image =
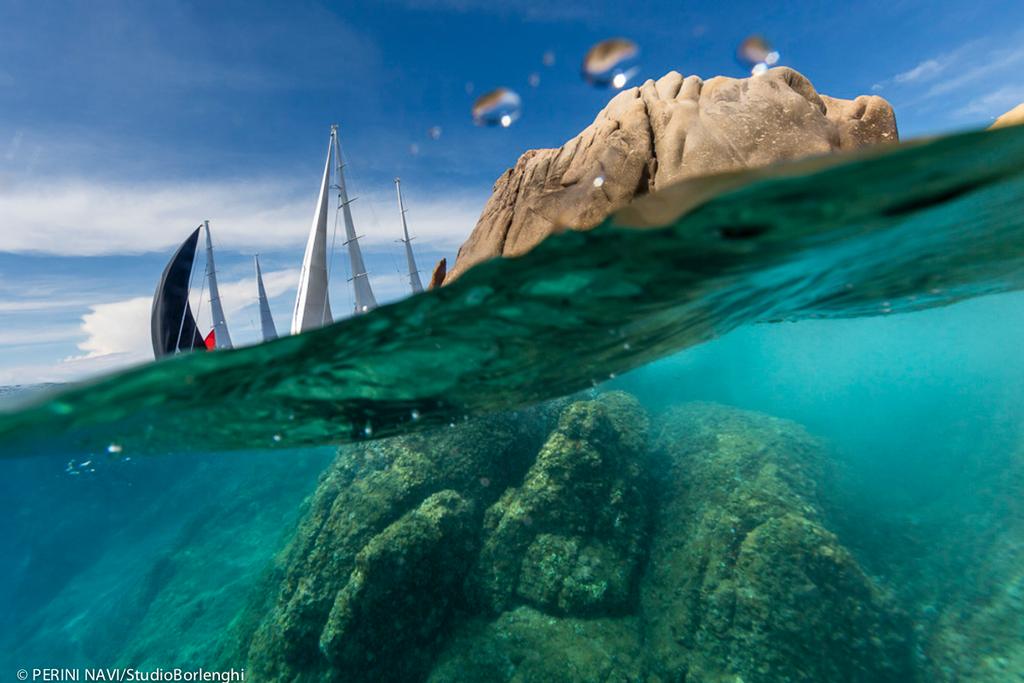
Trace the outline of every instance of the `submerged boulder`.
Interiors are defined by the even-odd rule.
[[[468,581],[470,599],[484,612],[498,613],[522,602],[554,614],[594,615],[627,612],[643,557],[648,521],[649,480],[646,459],[647,416],[635,399],[621,392],[611,392],[591,401],[579,401],[567,407],[519,487],[508,489],[485,514],[483,548]]]
[[[449,616],[454,596],[476,550],[472,505],[454,491],[447,490],[434,494],[375,537],[357,555],[354,568],[345,587],[338,593],[320,638],[321,651],[336,669],[334,673],[348,679],[410,681],[426,669],[444,632],[442,628]]]
[[[669,411],[662,421],[657,447],[670,464],[641,591],[641,613],[650,672],[663,680],[710,681],[904,681],[910,679],[906,621],[825,525],[815,486],[822,476],[821,446],[800,427],[784,420],[710,404],[693,404]]]
[[[462,582],[457,569],[475,557],[481,512],[509,485],[520,480],[551,425],[547,409],[539,409],[472,421],[453,427],[344,449],[323,477],[291,545],[282,554],[269,587],[273,595],[268,606],[260,603],[258,623],[239,636],[251,669],[260,680],[383,680],[364,666],[369,658],[384,656],[399,649],[408,662],[418,662],[417,648],[428,646],[437,635],[423,632],[444,627],[449,585],[425,586],[426,572],[454,570],[449,582]],[[421,627],[401,618],[386,626],[382,622],[409,608],[407,600],[424,601],[412,611],[428,621]],[[411,591],[408,596],[385,585],[393,581]],[[363,644],[361,648],[348,647],[347,637]],[[443,557],[435,554],[443,549],[459,557]]]
[[[495,182],[492,195],[444,281],[449,283],[475,264],[493,257],[522,255],[552,233],[566,228],[588,229],[639,196],[688,178],[768,165],[774,162],[898,141],[895,118],[890,104],[878,96],[860,96],[851,101],[819,95],[805,76],[782,66],[748,78],[715,77],[705,81],[696,76],[685,77],[674,71],[616,95],[585,130],[558,149],[529,150]]]
[[[475,619],[462,624],[446,650],[439,658],[428,679],[429,683],[589,683],[600,681],[627,683],[644,681],[640,634],[635,618],[603,619],[555,618],[529,607],[521,606],[491,621]]]

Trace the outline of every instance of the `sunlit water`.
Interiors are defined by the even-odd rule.
[[[843,680],[1018,680],[1024,677],[1024,508],[1015,499],[1024,480],[1024,130],[954,137],[824,169],[753,178],[660,229],[638,230],[615,225],[655,220],[664,206],[641,205],[594,231],[561,233],[523,259],[486,263],[449,287],[295,338],[220,354],[198,354],[125,372],[0,414],[0,497],[10,511],[4,535],[0,647],[5,671],[34,666],[249,666],[262,680],[588,680],[586,672],[625,672],[623,680],[659,680],[683,656],[691,680],[821,680],[822,671],[843,671]],[[671,430],[671,407],[708,401],[796,421],[821,440],[827,471],[804,493],[817,511],[803,513],[836,536],[821,547],[844,547],[878,598],[857,594],[848,584],[808,571],[795,587],[782,569],[768,612],[793,609],[792,596],[812,596],[791,618],[794,640],[808,637],[800,622],[848,585],[851,601],[886,605],[892,620],[885,633],[855,633],[885,655],[887,669],[852,646],[829,665],[794,657],[759,675],[738,654],[718,670],[692,653],[759,646],[737,617],[717,631],[696,631],[701,648],[680,638],[667,655],[658,644],[648,586],[661,538],[668,532],[654,520],[641,541],[633,592],[612,607],[588,611],[547,602],[526,590],[496,613],[479,611],[474,591],[419,584],[395,569],[394,580],[420,604],[436,601],[445,617],[414,637],[400,623],[404,602],[359,598],[360,583],[331,587],[331,562],[356,564],[361,581],[380,581],[387,533],[434,491],[435,470],[462,456],[452,450],[475,420],[573,394],[580,401],[623,390],[638,398],[652,424],[650,448]],[[576,677],[536,659],[509,657],[501,669],[466,669],[465,651],[488,663],[500,647],[478,633],[535,609],[575,637]],[[469,473],[470,488],[443,485],[482,508],[500,509],[502,490],[525,486],[536,465]],[[428,472],[377,499],[371,484],[387,479],[403,449],[426,448]],[[638,645],[601,640],[603,651],[615,651],[615,665],[593,664],[589,627],[638,629]],[[465,557],[466,587],[488,548],[489,521],[447,554]],[[673,504],[660,456],[645,461],[655,519]],[[405,655],[392,668],[380,668],[387,632]],[[309,523],[325,519],[324,528],[353,535],[331,540],[324,530],[311,551]],[[330,444],[353,443],[318,488],[318,475],[335,456]],[[442,562],[413,546],[394,556]],[[337,615],[356,603],[363,612],[354,622]],[[570,532],[529,517],[552,537]],[[748,491],[740,473],[723,490]],[[723,618],[706,600],[705,621]],[[719,440],[741,438],[722,426]]]

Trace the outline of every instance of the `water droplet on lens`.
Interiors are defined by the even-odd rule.
[[[465,86],[465,91],[467,95],[471,94],[475,91],[475,86],[473,82],[466,82],[464,88]]]
[[[509,127],[521,114],[521,98],[517,93],[507,88],[500,87],[481,96],[475,101],[472,110],[472,116],[475,124],[481,126],[494,126]]]
[[[599,188],[603,186],[605,180],[603,176],[597,176],[593,181],[593,185],[595,188]]]
[[[428,130],[428,134],[431,139],[436,141],[440,139],[442,135],[442,128],[439,126],[433,126]]]
[[[637,44],[625,38],[612,38],[593,45],[584,58],[582,66],[582,77],[589,83],[597,87],[621,89],[640,71],[636,59],[640,51]]]
[[[479,479],[479,483],[484,487],[489,487],[491,483],[490,479],[486,477],[482,477]]]
[[[115,443],[110,443],[106,449],[108,453],[112,454],[116,454],[120,453],[124,450],[121,444]]]
[[[753,35],[746,38],[737,49],[737,59],[746,66],[750,68],[753,75],[762,73],[779,62],[780,56],[779,52],[774,49],[763,36]]]
[[[420,148],[417,143],[412,143],[409,147],[409,153],[414,156],[419,155]]]
[[[539,86],[540,82],[540,75],[537,73],[531,73],[528,78],[528,82],[530,86],[535,88]]]
[[[542,59],[543,63],[546,67],[550,67],[554,65],[556,61],[556,57],[554,52],[548,49],[543,55]]]

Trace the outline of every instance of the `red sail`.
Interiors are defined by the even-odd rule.
[[[215,348],[216,344],[215,334],[215,330],[211,330],[204,340],[205,346],[207,350],[211,350]]]

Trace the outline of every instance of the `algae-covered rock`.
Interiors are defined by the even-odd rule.
[[[325,680],[355,665],[345,659],[352,653],[329,645],[330,661],[321,648],[321,640],[332,645],[340,622],[333,621],[332,612],[350,585],[360,552],[368,548],[366,558],[375,571],[383,570],[373,562],[387,554],[383,546],[400,538],[401,533],[385,531],[406,513],[419,507],[432,494],[449,489],[473,504],[477,517],[508,485],[518,481],[534,457],[551,423],[546,408],[470,421],[452,428],[345,448],[323,477],[293,542],[278,560],[278,593],[253,634],[241,633],[238,639],[247,643],[249,669],[261,680]],[[474,553],[461,547],[448,549],[472,557]],[[406,633],[414,647],[420,634]],[[429,553],[429,549],[419,547],[416,552]]]
[[[473,602],[482,610],[496,613],[525,602],[552,613],[581,615],[608,614],[627,610],[642,559],[648,521],[648,475],[645,446],[649,420],[635,399],[620,392],[611,392],[591,401],[578,401],[563,411],[556,429],[544,444],[520,487],[508,489],[485,515],[483,549],[467,584]]]
[[[910,677],[905,622],[832,532],[825,528],[816,490],[823,464],[820,445],[795,423],[710,404],[693,404],[667,412],[662,420],[657,448],[670,463],[640,597],[650,672],[663,680],[710,681],[904,681]]]
[[[432,658],[432,650],[439,642],[443,626],[452,609],[452,597],[461,583],[476,548],[471,504],[453,491],[442,491],[429,497],[418,507],[405,515],[371,540],[358,554],[348,583],[338,594],[320,638],[321,651],[345,678],[403,681],[414,680],[421,675]]]
[[[644,681],[639,631],[634,618],[604,619],[556,618],[525,606],[505,613],[493,621],[473,620],[461,626],[448,648],[441,656],[428,679],[429,683],[500,683],[510,681],[517,683],[577,683],[608,682],[625,683]]]

